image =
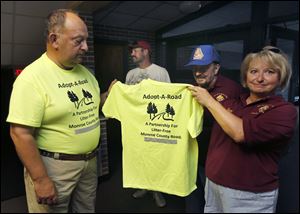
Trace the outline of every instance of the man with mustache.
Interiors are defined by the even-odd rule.
[[[126,76],[126,84],[132,85],[136,84],[140,82],[144,79],[150,79],[162,82],[170,82],[170,78],[167,70],[164,68],[155,64],[156,63],[152,63],[151,58],[152,51],[151,46],[148,42],[143,40],[138,40],[140,41],[134,41],[131,45],[130,43],[129,48],[133,62],[137,65],[137,68],[135,68],[129,71]]]
[[[47,50],[41,57],[26,67],[16,80],[14,84],[10,102],[10,109],[7,121],[11,123],[11,135],[20,159],[24,165],[24,176],[28,208],[29,212],[35,212],[40,213],[44,212],[65,213],[69,212],[84,213],[95,212],[95,201],[98,178],[97,173],[97,150],[100,134],[99,108],[100,104],[100,91],[97,80],[89,70],[80,64],[83,60],[83,56],[88,50],[87,40],[88,36],[87,27],[77,13],[71,10],[59,9],[50,13],[47,19],[46,36]],[[101,94],[101,101],[103,104],[108,92]]]
[[[210,45],[200,45],[195,48],[192,53],[189,63],[185,65],[193,71],[193,75],[197,85],[202,87],[208,90],[209,92],[216,100],[222,104],[223,101],[232,98],[238,98],[241,92],[242,92],[242,88],[239,84],[232,80],[219,74],[220,68],[220,57],[214,46]],[[204,170],[208,147],[210,139],[211,131],[214,119],[213,118],[209,111],[205,107],[203,125],[203,129],[201,133],[197,138],[199,151],[198,164],[198,168],[197,189],[188,196],[186,198],[186,213],[203,213],[204,209],[205,201],[204,197],[205,177],[205,170]]]

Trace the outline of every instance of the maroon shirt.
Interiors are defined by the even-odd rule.
[[[238,99],[242,93],[243,89],[241,85],[230,79],[221,75],[218,75],[218,76],[213,89],[209,90],[209,92],[216,100],[222,104],[225,100],[232,99]],[[208,147],[210,140],[211,132],[214,121],[214,119],[210,112],[205,108],[204,107],[204,111],[203,128],[201,133],[197,138],[199,151],[199,155],[198,162],[200,165],[204,167],[207,155]]]
[[[267,192],[278,188],[278,164],[281,153],[292,137],[294,131],[297,118],[297,110],[292,104],[285,101],[279,96],[271,96],[257,102],[247,105],[245,100],[250,94],[243,94],[239,100],[228,100],[223,103],[224,107],[239,117],[243,119],[243,126],[245,141],[241,144],[235,143],[222,129],[217,123],[214,124],[206,163],[206,174],[209,179],[218,184],[227,187],[240,190],[255,192]]]

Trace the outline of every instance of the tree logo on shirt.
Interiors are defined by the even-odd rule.
[[[158,119],[162,118],[164,120],[169,120],[174,121],[173,116],[175,115],[175,111],[174,109],[169,103],[166,105],[165,112],[158,113],[158,111],[157,106],[153,103],[150,102],[147,107],[147,112],[150,116],[150,118],[152,121],[156,118]]]
[[[83,97],[79,102],[79,100],[78,96],[72,91],[68,91],[67,94],[70,100],[70,101],[74,103],[76,109],[78,109],[80,105],[83,106],[83,104],[88,105],[92,104],[93,103],[94,103],[92,99],[92,97],[93,97],[91,93],[83,89],[82,88]]]

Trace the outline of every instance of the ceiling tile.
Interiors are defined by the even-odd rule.
[[[105,18],[106,15],[110,13],[110,10],[105,10],[100,12],[99,12],[95,14],[94,15],[94,23],[101,22],[101,20]]]
[[[115,11],[127,14],[138,15],[144,15],[150,12],[156,7],[161,4],[157,1],[124,1],[119,5]]]
[[[210,13],[211,14],[220,18],[224,23],[224,25],[229,24],[237,24],[241,23],[250,22],[251,10],[251,2],[249,1],[242,1],[244,2],[239,1],[237,2],[232,2],[231,4],[224,6],[224,7]]]
[[[120,14],[116,13],[112,13],[108,15],[103,19],[99,22],[96,24],[101,24],[114,26],[119,27],[125,27],[129,24],[133,22],[137,19],[139,18],[139,17],[131,15]]]
[[[145,18],[141,18],[137,21],[127,26],[128,28],[142,30],[149,31],[153,31],[161,27],[166,24],[168,24],[165,22],[152,19]]]
[[[145,16],[145,17],[154,18],[161,20],[167,21],[170,22],[170,20],[174,20],[181,17],[182,15],[179,10],[177,6],[175,6],[167,4],[163,4],[157,8],[150,13]]]
[[[164,1],[164,3],[175,5],[178,5],[178,7],[180,3],[181,5],[182,1]]]
[[[61,8],[65,8],[66,4],[66,1],[15,1],[16,5],[16,13],[19,14],[31,16],[34,16],[47,17],[48,14],[53,10]]]
[[[1,1],[1,12],[3,12],[12,13],[13,11],[13,1]]]

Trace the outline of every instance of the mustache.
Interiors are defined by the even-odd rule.
[[[203,75],[199,74],[201,75],[195,75],[196,78],[205,78],[206,76],[207,75]]]
[[[77,54],[76,57],[83,57],[87,54],[83,53],[79,53],[81,54]]]
[[[87,52],[82,50],[82,51],[77,54],[80,55],[84,56]]]

